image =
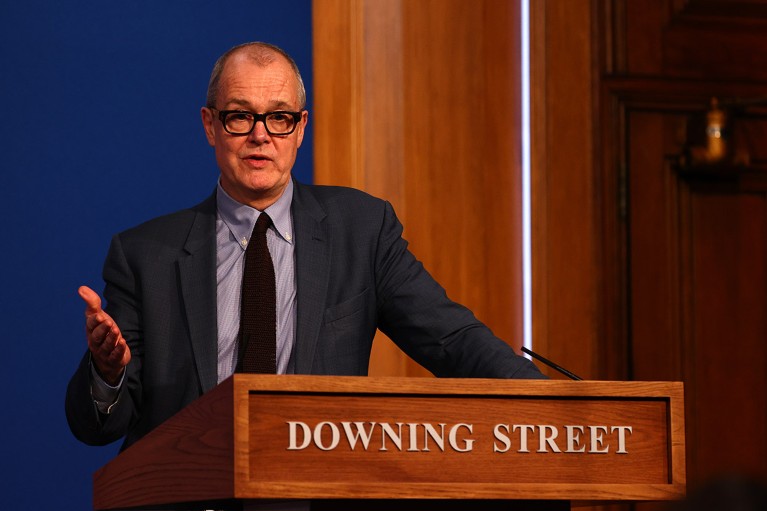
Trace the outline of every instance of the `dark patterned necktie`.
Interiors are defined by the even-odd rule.
[[[246,251],[241,298],[241,315],[239,339],[239,362],[237,372],[272,374],[276,374],[276,298],[275,275],[272,260],[267,246],[266,232],[273,221],[266,213],[261,213],[255,225]]]

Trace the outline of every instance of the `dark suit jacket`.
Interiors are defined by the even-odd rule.
[[[459,377],[543,378],[531,362],[518,356],[467,309],[449,300],[444,292],[409,251],[400,225],[390,204],[353,189],[295,184],[292,211],[294,224],[297,294],[297,322],[294,355],[297,374],[367,375],[372,340],[378,327],[412,358],[438,376]],[[117,403],[109,416],[96,413],[90,394],[89,357],[87,353],[69,384],[66,400],[67,419],[74,435],[87,444],[104,445],[126,436],[123,449],[217,384],[216,251],[216,194],[197,206],[149,221],[114,237],[104,267],[106,311],[116,320],[133,353]]]

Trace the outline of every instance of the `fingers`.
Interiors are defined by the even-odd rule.
[[[107,354],[113,350],[117,343],[120,337],[119,329],[116,329],[111,323],[103,322],[94,327],[88,336],[89,344],[95,349]]]
[[[92,334],[99,339],[101,339],[106,336],[108,331],[112,329],[116,329],[119,330],[111,316],[102,310],[95,314],[87,315],[85,323],[86,325],[86,332],[89,336]]]
[[[96,355],[98,351],[108,356],[120,342],[125,343],[120,330],[111,318],[107,314],[102,312],[103,317],[103,321],[98,321],[96,316],[90,317],[86,320],[87,341],[90,349]]]
[[[86,304],[85,314],[86,320],[86,331],[89,336],[93,333],[99,340],[106,335],[106,330],[111,327],[114,323],[109,315],[104,312],[101,307],[102,303],[98,294],[87,286],[82,286],[78,289],[78,293]],[[95,333],[93,331],[102,325],[105,325]]]
[[[120,337],[115,342],[111,350],[107,355],[106,360],[111,366],[121,368],[125,365],[127,365],[127,361],[124,361],[127,353],[129,358],[129,349],[124,338]]]
[[[82,286],[78,288],[78,293],[83,300],[85,301],[86,305],[86,315],[98,313],[101,309],[101,300],[98,294],[90,288],[86,286]]]
[[[130,361],[131,357],[130,350],[125,339],[122,336],[118,328],[114,325],[107,327],[103,324],[95,328],[89,338],[89,346],[92,356],[92,360],[99,372],[109,384],[117,384],[123,371]]]
[[[78,289],[78,293],[86,305],[85,313],[86,335],[88,347],[92,355],[93,362],[100,373],[108,382],[112,383],[118,380],[124,368],[129,362],[131,357],[129,348],[126,341],[123,337],[119,328],[112,318],[101,308],[102,304],[101,299],[98,294],[87,286],[82,286]]]

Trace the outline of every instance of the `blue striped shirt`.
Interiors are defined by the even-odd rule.
[[[217,269],[218,383],[233,374],[237,360],[237,341],[240,319],[240,300],[245,253],[255,223],[261,213],[257,210],[234,200],[225,192],[219,183],[217,190],[217,214],[216,231]],[[293,184],[291,180],[282,195],[276,202],[264,210],[271,218],[273,223],[267,232],[267,244],[274,264],[276,284],[277,344],[277,369],[278,375],[294,371],[290,363],[293,346],[296,321],[296,293],[293,225],[291,211]]]

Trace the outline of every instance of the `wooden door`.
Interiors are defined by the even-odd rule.
[[[729,471],[767,479],[767,152],[767,109],[767,0],[541,0],[532,3],[533,249],[535,343],[550,357],[591,379],[680,380],[686,387],[688,480],[691,489]],[[729,139],[741,156],[714,166],[682,166],[679,158],[705,142],[705,115],[714,96],[730,106]]]
[[[610,2],[602,27],[611,61],[605,61],[605,72],[600,78],[603,92],[601,107],[607,123],[603,128],[604,182],[615,186],[617,204],[605,207],[605,213],[619,217],[614,232],[606,232],[605,243],[621,246],[625,288],[611,299],[625,310],[623,332],[626,377],[638,380],[683,380],[686,386],[688,475],[691,488],[727,473],[767,477],[767,174],[764,143],[767,139],[767,117],[761,105],[767,95],[767,2],[675,1],[628,2]],[[724,135],[733,153],[714,164],[690,157],[706,144],[706,113],[715,97],[726,105],[730,115]]]

